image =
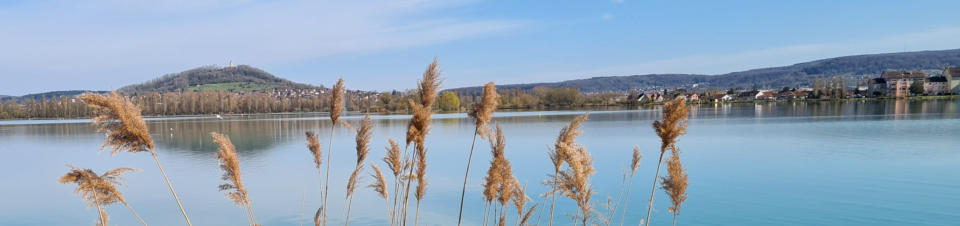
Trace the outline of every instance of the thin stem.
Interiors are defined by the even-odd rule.
[[[400,180],[400,175],[394,175],[395,177],[394,190],[393,195],[394,193],[393,207],[394,208],[390,209],[391,213],[391,225],[395,225],[396,222],[397,224],[397,210],[398,210],[397,206],[399,188],[401,179]],[[396,166],[399,167],[403,167],[401,166]]]
[[[323,207],[321,216],[322,220],[322,225],[326,226],[327,212],[327,202],[329,187],[329,180],[331,168],[330,165],[333,151],[332,146],[332,142],[335,130],[336,125],[335,121],[331,127],[327,154],[328,153],[326,168],[326,174],[324,184],[324,188],[322,206]]]
[[[188,226],[192,226],[192,224],[184,209],[180,200],[177,195],[175,190],[165,172],[165,171],[160,162],[157,153],[152,148],[150,151],[153,158],[154,158],[157,165],[164,179],[177,203],[177,204],[180,209],[181,213],[185,219]]]
[[[674,211],[673,216],[673,226],[676,226],[677,224],[677,218],[678,212],[676,211]]]
[[[97,213],[100,220],[100,225],[103,226],[107,226],[107,224],[105,220],[102,208],[97,194],[100,191],[94,190],[93,195],[94,193],[94,198],[96,206],[98,211]]]
[[[656,172],[654,180],[651,191],[649,202],[647,217],[644,219],[645,223],[646,226],[650,226],[650,221],[653,205],[653,200],[656,188],[657,182],[659,178],[659,172],[661,167],[663,156],[666,150],[665,148],[661,148],[661,153],[659,158]]]
[[[458,226],[461,225],[462,221],[462,217],[463,209],[465,194],[465,189],[468,181],[468,177],[472,161],[472,157],[474,149],[479,128],[476,128],[468,157],[468,159],[465,173],[464,178],[460,203],[458,218]]]
[[[419,199],[418,198],[417,203],[415,217],[415,222],[414,226],[417,226],[419,221],[419,216],[421,203]]]
[[[351,212],[353,196],[351,195],[348,199],[348,205],[346,213],[346,217],[345,219],[344,226],[348,226],[348,224],[350,216],[350,212]]]
[[[554,182],[553,181],[554,186],[553,190],[551,193],[552,198],[550,212],[549,222],[549,226],[552,226],[553,222],[554,212],[555,203],[556,199],[557,187],[557,177],[560,171],[555,168],[555,173],[553,178]]]
[[[258,226],[260,225],[256,222],[255,217],[252,210],[252,207],[249,201],[248,200],[246,204],[247,210],[248,211],[252,224],[250,224],[254,226]]]
[[[625,217],[628,206],[630,199],[630,192],[632,187],[633,173],[631,173],[631,177],[629,180],[628,187],[627,185],[626,199],[624,202],[623,215],[622,213],[621,219],[620,226],[622,226],[625,220]]]
[[[626,181],[621,181],[622,183],[620,192],[618,193],[618,197],[616,202],[613,207],[609,217],[607,219],[606,225],[609,225],[608,226],[612,224],[612,220],[614,219],[618,209],[619,205],[621,202],[625,192],[627,184]],[[627,175],[624,171],[624,177]],[[622,179],[626,180],[626,178]]]
[[[139,221],[145,226],[147,226],[147,224],[129,204],[125,202],[122,203],[131,211],[131,212],[138,220]]]
[[[407,218],[407,210],[409,205],[409,201],[410,185],[412,182],[413,170],[414,166],[411,165],[409,168],[409,171],[406,183],[405,184],[406,189],[403,204],[403,217],[402,221],[403,221],[402,225],[406,226]],[[415,158],[417,154],[416,152],[412,152],[413,157],[409,158],[407,162],[411,161]],[[405,148],[404,153],[405,151],[406,153],[409,146],[408,144]]]

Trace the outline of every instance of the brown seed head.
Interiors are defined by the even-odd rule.
[[[375,181],[367,186],[374,189],[381,197],[385,199],[389,199],[389,195],[387,191],[387,184],[384,176],[379,168],[376,165],[372,164],[371,165],[374,171],[375,172],[370,174],[375,178]]]
[[[398,145],[392,138],[388,138],[389,146],[385,147],[386,151],[385,157],[383,158],[383,162],[386,163],[389,168],[392,172],[395,177],[399,175],[402,170],[403,166],[402,162],[401,151]]]
[[[685,102],[685,98],[679,97],[672,101],[666,103],[663,108],[663,121],[654,121],[653,126],[657,134],[662,140],[661,152],[664,152],[676,142],[677,137],[685,134],[686,130],[688,113],[689,109]]]
[[[642,154],[639,148],[639,146],[635,146],[633,150],[633,156],[631,164],[631,176],[634,175],[638,168],[640,164],[640,162],[642,158]]]
[[[74,193],[80,195],[83,200],[87,202],[88,206],[92,207],[99,203],[104,205],[108,205],[117,202],[126,203],[125,197],[118,191],[117,187],[122,185],[123,175],[128,172],[135,172],[140,170],[129,168],[119,168],[108,171],[102,175],[98,175],[89,169],[82,169],[69,165],[67,165],[71,170],[66,174],[60,177],[58,181],[63,184],[69,183],[73,183],[77,185]]]
[[[355,169],[349,178],[347,186],[347,197],[351,197],[356,188],[359,178],[359,174],[362,170],[364,165],[362,163],[357,165]]]
[[[575,142],[576,137],[583,133],[579,129],[582,123],[588,119],[589,114],[585,114],[576,118],[568,125],[562,128],[554,145],[553,149],[550,150],[550,157],[555,167],[556,172],[560,170],[563,162],[568,161],[566,160],[573,152],[581,146]]]
[[[421,104],[427,109],[431,109],[433,104],[437,97],[437,92],[441,84],[440,77],[441,72],[438,66],[438,60],[436,57],[431,64],[427,68],[423,74],[422,78],[418,84],[418,93],[421,100]]]
[[[345,89],[343,84],[344,80],[341,78],[339,78],[332,91],[331,106],[330,113],[330,117],[333,125],[336,125],[340,116],[341,116],[344,106],[344,101]]]
[[[242,175],[240,171],[239,159],[238,158],[235,147],[227,136],[213,132],[211,134],[219,148],[217,155],[217,159],[224,174],[221,179],[228,182],[219,186],[220,191],[234,190],[227,193],[226,197],[234,202],[238,205],[249,205],[250,202],[247,191],[242,183]]]
[[[138,107],[118,93],[114,91],[107,95],[102,95],[91,93],[82,94],[79,98],[89,106],[93,107],[97,115],[91,122],[99,127],[98,131],[108,133],[102,149],[112,146],[111,155],[124,150],[133,153],[153,150],[154,144]]]
[[[476,127],[479,137],[484,138],[489,131],[488,125],[497,106],[498,95],[495,86],[493,82],[488,82],[483,89],[483,96],[481,102],[473,105],[473,109],[469,112],[469,116],[475,119]]]
[[[679,159],[679,151],[674,148],[669,161],[668,159],[667,171],[668,175],[665,177],[661,177],[661,186],[671,199],[672,205],[669,210],[676,213],[679,212],[681,205],[687,198],[686,190],[688,186],[688,176]]]
[[[357,164],[359,165],[364,162],[366,157],[369,152],[369,144],[372,134],[372,130],[373,124],[370,118],[369,114],[367,114],[362,121],[361,128],[357,131],[356,139]]]
[[[312,154],[313,155],[315,164],[317,169],[321,169],[320,168],[322,161],[322,152],[321,145],[319,141],[317,135],[312,132],[306,132],[307,146],[309,150]]]

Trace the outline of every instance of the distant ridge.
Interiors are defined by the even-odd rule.
[[[60,97],[72,97],[80,94],[89,92],[98,93],[106,93],[110,91],[102,91],[80,90],[70,90],[68,91],[54,91],[41,93],[29,94],[21,96],[12,96],[0,95],[0,101],[5,102],[9,100],[20,102],[31,99],[39,101],[45,99],[52,99]]]
[[[620,76],[596,77],[556,82],[502,85],[498,85],[498,89],[514,89],[531,90],[535,87],[577,87],[583,92],[621,92],[633,89],[682,88],[706,89],[711,88],[723,89],[734,88],[772,88],[806,86],[810,84],[814,78],[820,78],[838,76],[850,79],[865,77],[876,77],[884,70],[888,69],[903,70],[911,70],[916,69],[937,71],[942,70],[947,66],[960,66],[960,48],[950,50],[924,51],[846,56],[799,63],[788,66],[763,68],[717,75],[675,74],[655,74]],[[480,86],[450,89],[459,92],[467,92],[480,91]]]
[[[144,83],[125,86],[119,89],[120,92],[127,94],[133,94],[151,92],[161,92],[184,91],[198,88],[197,85],[225,84],[240,85],[248,85],[247,90],[265,90],[275,88],[308,89],[322,89],[322,87],[293,82],[273,75],[260,69],[247,65],[240,65],[227,67],[209,66],[200,67],[177,73],[169,74],[163,76]],[[222,91],[233,91],[232,88],[217,87],[217,88],[226,89]]]

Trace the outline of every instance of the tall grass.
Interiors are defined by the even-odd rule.
[[[671,199],[672,203],[668,210],[673,213],[673,225],[676,225],[677,218],[682,204],[687,198],[686,190],[688,185],[688,176],[680,161],[679,156],[680,151],[675,146],[672,147],[671,158],[668,162],[667,168],[668,176],[661,178],[661,186]]]
[[[156,152],[154,144],[138,107],[118,93],[114,91],[107,95],[102,95],[91,93],[86,93],[79,96],[82,101],[88,105],[94,108],[97,116],[91,122],[98,126],[98,131],[106,132],[107,134],[103,147],[104,149],[112,146],[111,155],[114,155],[120,151],[126,151],[131,153],[144,152],[149,152],[154,159],[186,222],[189,226],[193,226],[172,184],[167,176]]]
[[[577,143],[571,138],[568,143],[564,143],[564,147],[559,149],[566,153],[561,154],[567,167],[554,176],[551,181],[553,181],[557,190],[552,192],[559,192],[563,195],[575,201],[579,209],[579,215],[574,217],[581,221],[582,225],[586,226],[591,219],[594,210],[591,201],[592,196],[594,192],[590,183],[590,178],[595,172],[592,163],[592,157],[585,147]],[[585,121],[589,115],[584,114],[573,121]],[[570,128],[574,127],[572,122]]]
[[[356,142],[356,151],[357,159],[355,169],[349,178],[347,185],[347,193],[345,198],[348,204],[347,204],[345,221],[344,226],[348,225],[352,206],[353,195],[357,187],[358,180],[359,175],[363,169],[366,158],[369,153],[369,144],[372,134],[372,121],[368,113],[362,121],[361,126],[357,131],[355,140]]]
[[[689,110],[684,98],[679,97],[674,100],[666,103],[663,108],[663,120],[658,120],[653,123],[653,127],[656,133],[661,139],[660,157],[659,158],[653,185],[650,196],[648,208],[647,216],[644,220],[648,226],[651,221],[651,216],[653,205],[653,200],[659,175],[664,153],[675,144],[677,138],[686,133],[687,119]]]
[[[418,225],[420,204],[425,195],[427,183],[425,176],[426,170],[426,156],[427,150],[424,143],[426,135],[429,133],[429,129],[432,113],[432,107],[437,97],[437,92],[441,82],[439,77],[440,73],[436,57],[433,62],[428,66],[417,86],[417,90],[419,102],[411,100],[409,102],[413,112],[413,116],[409,123],[406,138],[407,148],[412,142],[415,150],[410,154],[414,155],[407,161],[416,165],[410,168],[404,196],[402,225],[406,225],[407,219],[407,211],[409,204],[409,196],[412,179],[416,179],[417,183],[415,194],[417,201],[415,220],[414,225]],[[413,173],[416,168],[416,174]]]
[[[330,135],[328,149],[329,149],[327,159],[326,173],[324,181],[324,190],[322,196],[322,202],[320,210],[320,218],[321,224],[325,226],[327,221],[327,204],[329,187],[330,167],[330,163],[333,150],[332,146],[335,129],[339,121],[339,118],[342,113],[344,104],[343,101],[345,93],[344,80],[340,78],[332,90],[330,109],[329,116],[330,114],[331,124]]]
[[[545,184],[552,186],[547,195],[551,195],[551,203],[549,219],[549,225],[553,226],[553,221],[556,198],[556,194],[561,191],[560,173],[564,163],[570,161],[573,156],[581,146],[575,142],[576,137],[583,133],[579,129],[582,123],[586,121],[589,115],[585,114],[576,118],[568,125],[562,128],[554,144],[553,148],[549,150],[548,154],[554,167],[554,174],[550,176],[549,180],[545,181]]]
[[[80,196],[90,206],[95,206],[98,210],[98,225],[108,225],[108,217],[106,213],[105,206],[114,203],[119,202],[128,208],[131,212],[142,224],[146,226],[147,224],[128,203],[116,187],[122,185],[122,177],[125,173],[130,172],[138,171],[137,169],[129,168],[119,168],[108,171],[101,175],[98,175],[93,171],[89,169],[81,169],[70,165],[66,165],[71,169],[68,173],[60,177],[58,181],[62,184],[73,183],[78,185],[74,192]]]
[[[476,139],[478,135],[483,139],[487,133],[488,127],[487,125],[491,119],[492,115],[496,108],[498,99],[495,86],[493,82],[488,82],[483,89],[483,96],[481,101],[479,104],[475,104],[469,114],[469,116],[475,120],[475,129],[468,157],[463,183],[458,216],[458,225],[461,225],[466,185],[467,185],[474,148],[476,143]]]
[[[220,167],[224,172],[222,179],[228,183],[219,185],[219,191],[229,191],[225,196],[236,204],[245,208],[248,222],[254,226],[258,226],[252,210],[251,203],[248,193],[242,182],[242,175],[240,170],[239,159],[235,147],[227,136],[215,132],[211,134],[214,139],[214,143],[218,145],[219,149],[216,156]]]
[[[633,155],[631,161],[631,165],[629,177],[629,181],[627,184],[624,204],[623,209],[623,213],[621,217],[620,225],[622,226],[624,222],[630,198],[630,193],[632,186],[632,182],[635,174],[639,167],[642,156],[639,146],[635,146],[633,150]],[[613,209],[616,211],[617,208]],[[619,205],[619,200],[618,203]]]
[[[389,146],[385,147],[386,153],[382,160],[388,167],[391,171],[394,177],[393,205],[390,209],[390,220],[391,225],[395,225],[397,221],[396,221],[399,190],[402,178],[400,174],[405,167],[403,160],[403,156],[400,149],[398,144],[391,138],[388,138]]]

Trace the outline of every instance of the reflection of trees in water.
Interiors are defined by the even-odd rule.
[[[229,136],[241,156],[261,155],[263,151],[270,150],[274,146],[293,139],[302,139],[305,131],[330,126],[328,121],[315,118],[305,118],[303,119],[277,119],[205,120],[162,120],[148,122],[155,141],[161,146],[159,150],[163,150],[193,154],[213,155],[217,150],[217,145],[212,142],[211,132],[217,132]]]

